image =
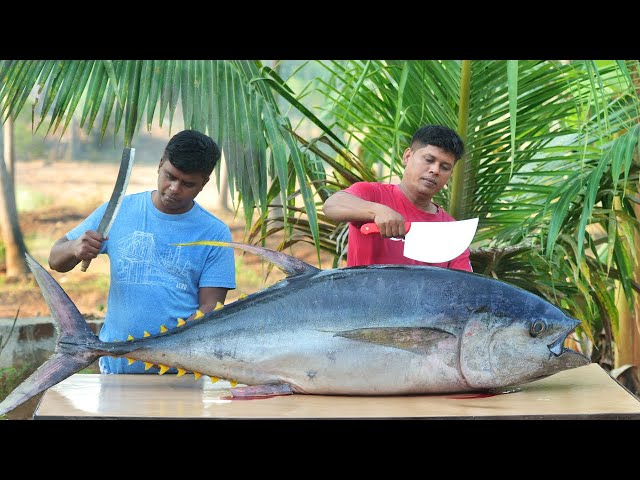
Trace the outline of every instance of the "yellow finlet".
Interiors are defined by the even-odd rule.
[[[215,382],[219,381],[219,378],[214,376],[210,376],[211,382],[213,383],[217,383]]]
[[[161,375],[165,373],[169,370],[170,367],[163,365],[159,365],[160,369],[160,370],[159,374]]]
[[[245,299],[248,295],[244,293],[242,293],[238,296],[238,300],[241,300]]]
[[[238,382],[234,380],[229,380],[229,382],[232,388],[236,386],[237,386]]]
[[[131,335],[128,335],[127,340],[128,341],[133,341],[134,339],[135,338]]]
[[[147,370],[153,366],[155,364],[148,362],[144,362],[145,368],[145,370]]]
[[[181,368],[177,368],[178,372],[176,376],[179,377],[185,374],[186,372],[187,371]]]
[[[178,327],[182,326],[186,324],[186,321],[184,319],[180,318],[178,318],[177,321],[177,325]]]
[[[199,379],[202,374],[198,372],[193,372],[194,376],[196,380]]]
[[[217,302],[216,306],[215,306],[214,310],[218,310],[223,308],[224,305],[220,302]]]
[[[168,331],[168,329],[163,325],[161,325],[160,329],[160,333],[164,333]]]
[[[136,360],[131,358],[125,357],[127,359],[128,363],[128,365],[129,365],[133,364]]]
[[[149,332],[145,331],[144,330],[143,336],[145,337],[149,337],[152,335]]]
[[[204,316],[204,313],[200,310],[198,309],[196,312],[194,319],[195,320],[196,320]]]

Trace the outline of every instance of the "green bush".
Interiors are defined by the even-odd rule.
[[[30,366],[26,365],[18,368],[10,367],[4,368],[0,368],[0,401],[4,400],[22,381],[26,379],[33,370]]]

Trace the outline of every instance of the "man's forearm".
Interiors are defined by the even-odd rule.
[[[66,238],[59,239],[52,247],[48,261],[51,269],[60,272],[67,272],[73,269],[80,261],[75,255],[73,242],[66,239]]]
[[[364,200],[360,198],[345,192],[337,192],[326,200],[323,206],[323,211],[326,216],[335,221],[342,222],[366,222],[374,220],[379,209],[388,207],[376,203]]]

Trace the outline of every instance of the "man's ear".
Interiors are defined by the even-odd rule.
[[[402,161],[402,162],[405,168],[411,155],[413,153],[410,147],[406,149],[405,150],[403,154]]]
[[[157,172],[159,173],[161,167],[165,159],[162,157],[160,160],[158,167],[158,168]]]

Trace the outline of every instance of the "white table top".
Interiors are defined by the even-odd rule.
[[[46,391],[34,413],[34,419],[234,419],[459,419],[477,418],[552,419],[640,419],[640,401],[614,380],[598,364],[590,364],[514,388],[511,393],[489,396],[462,394],[369,397],[356,396],[292,395],[249,400],[227,399],[230,386],[228,382],[221,380],[214,384],[205,376],[195,380],[193,375],[118,375],[76,374]]]

